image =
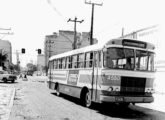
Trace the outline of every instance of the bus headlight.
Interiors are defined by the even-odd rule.
[[[113,87],[109,87],[108,90],[109,91],[113,91]]]
[[[120,86],[112,86],[114,87],[114,91],[120,91]]]
[[[152,88],[145,88],[145,92],[148,93],[154,93],[156,91]]]
[[[151,91],[152,94],[155,93],[155,89],[152,88]]]
[[[110,86],[108,89],[108,91],[113,91],[117,92],[120,91],[120,86]]]

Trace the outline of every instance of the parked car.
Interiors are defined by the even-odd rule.
[[[13,74],[11,74],[6,71],[2,71],[4,70],[0,71],[0,81],[6,82],[11,81],[13,84],[17,78],[17,76]]]

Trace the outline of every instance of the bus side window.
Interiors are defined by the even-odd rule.
[[[53,69],[56,69],[56,60],[54,60],[53,65]]]
[[[60,59],[62,58],[58,59],[58,69],[61,69],[62,67],[62,59]]]
[[[60,69],[60,59],[58,59],[58,68],[56,69]]]
[[[72,68],[77,68],[77,55],[73,55],[75,56],[72,56]]]
[[[98,67],[98,52],[94,52],[94,67]]]
[[[62,58],[62,69],[65,69],[66,67],[66,58],[64,58],[66,57]]]
[[[98,51],[94,53],[94,62],[95,60],[94,64],[95,62],[95,67],[101,67],[101,51]]]
[[[84,54],[79,54],[78,59],[78,68],[83,68],[84,64]]]
[[[52,62],[52,69],[54,69],[54,59]]]
[[[92,67],[93,61],[93,52],[88,52],[87,54],[86,52],[85,63],[85,68],[89,68]]]
[[[90,55],[90,62],[89,67],[92,67],[93,65],[93,52],[91,52]]]
[[[58,65],[58,63],[57,59],[55,59],[55,63],[54,66],[55,64],[55,69],[57,69]]]
[[[84,63],[85,61],[85,66],[83,67],[88,68],[89,66],[89,62],[88,62],[90,54],[89,53],[85,53],[85,59]]]
[[[72,68],[72,58],[73,57],[69,56],[69,68]]]
[[[57,69],[57,59],[55,59],[54,64],[54,69]]]
[[[68,70],[69,66],[69,57],[66,57],[66,67]]]
[[[98,51],[98,67],[101,67],[101,51]]]

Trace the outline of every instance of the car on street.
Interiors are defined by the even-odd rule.
[[[0,73],[0,81],[2,81],[6,83],[6,82],[11,81],[13,84],[17,78],[17,76],[8,72],[8,71],[1,70]]]

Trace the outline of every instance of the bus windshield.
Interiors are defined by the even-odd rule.
[[[104,52],[104,67],[109,68],[118,69],[135,70],[135,69],[137,70],[154,71],[154,59],[153,61],[154,57],[154,54],[151,52],[139,50],[135,50],[137,51],[135,53],[133,49],[125,48],[107,48],[107,50],[108,51]]]
[[[136,50],[136,69],[138,70],[153,71],[154,71],[154,53],[146,51],[138,50]]]

